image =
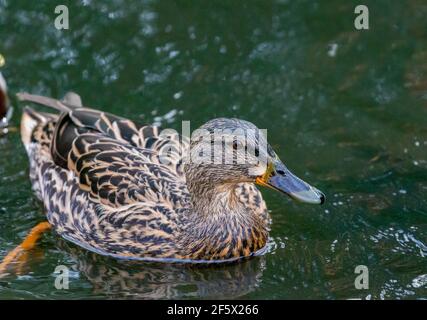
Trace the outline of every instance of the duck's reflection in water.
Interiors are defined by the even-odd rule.
[[[93,253],[87,251],[61,240],[58,244],[62,250],[66,250],[75,263],[74,268],[92,284],[95,296],[106,296],[111,298],[166,299],[196,298],[205,299],[229,299],[241,297],[255,290],[260,282],[265,266],[265,257],[261,256],[238,262],[227,264],[214,264],[208,265],[192,264],[177,264],[119,261]]]

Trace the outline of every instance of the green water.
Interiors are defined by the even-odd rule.
[[[273,221],[268,254],[242,263],[212,267],[124,263],[100,257],[68,244],[51,233],[45,236],[16,274],[0,279],[0,298],[67,298],[177,298],[344,299],[353,298],[418,299],[427,297],[427,5],[424,1],[363,1],[370,8],[370,30],[358,31],[353,27],[355,1],[118,1],[61,1],[69,6],[71,30],[59,31],[54,28],[54,11],[57,1],[22,1],[0,0],[0,52],[7,60],[1,71],[7,79],[12,94],[22,90],[61,98],[69,90],[79,91],[85,104],[147,123],[158,122],[165,127],[180,128],[182,120],[190,120],[193,129],[212,118],[220,116],[244,118],[267,130],[269,141],[282,159],[295,173],[325,192],[328,201],[322,206],[299,205],[272,191],[263,190]],[[33,197],[28,177],[28,162],[17,131],[0,140],[0,258],[17,245],[36,223],[44,220],[42,205]],[[71,268],[69,290],[54,289],[54,270],[59,264]],[[354,285],[356,265],[366,265],[369,270],[369,289],[357,290]],[[22,105],[16,107],[12,125],[18,126]]]

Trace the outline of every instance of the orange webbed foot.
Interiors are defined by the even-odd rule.
[[[26,261],[28,257],[28,251],[34,248],[38,240],[44,232],[50,230],[51,226],[46,220],[46,222],[42,222],[33,227],[21,244],[11,251],[5,256],[3,260],[0,264],[0,277],[4,276],[7,269],[9,265],[17,261],[19,262],[19,266],[23,267],[22,266]]]

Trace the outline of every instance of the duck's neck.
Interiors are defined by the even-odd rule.
[[[193,207],[189,215],[188,223],[183,241],[185,242],[184,246],[187,250],[186,254],[189,259],[227,259],[251,255],[254,252],[265,246],[268,235],[268,222],[265,216],[260,215],[260,208],[252,207],[238,196],[236,189],[239,185],[230,183],[220,184],[208,184],[189,181],[188,186],[191,195],[191,199]]]
[[[193,205],[193,214],[197,216],[198,218],[203,220],[228,214],[239,215],[243,213],[244,209],[236,197],[235,192],[236,185],[231,183],[214,185],[199,183],[195,182],[194,184],[189,183],[188,187],[190,192],[192,205]]]

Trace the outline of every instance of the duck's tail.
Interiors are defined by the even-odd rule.
[[[28,147],[32,139],[32,135],[35,128],[39,125],[46,123],[50,118],[51,120],[53,115],[48,114],[44,114],[36,111],[29,107],[25,107],[22,114],[20,131],[21,133],[21,138],[23,143],[25,147]]]
[[[17,98],[21,101],[31,102],[55,109],[61,113],[65,112],[69,112],[76,108],[83,106],[79,95],[73,92],[68,92],[62,101],[47,97],[25,93],[18,93]],[[34,130],[37,126],[43,125],[50,121],[55,121],[59,118],[57,114],[46,113],[37,111],[27,106],[24,109],[21,120],[21,139],[26,147],[30,144]]]
[[[30,94],[23,92],[17,94],[18,101],[23,101],[36,103],[41,105],[55,109],[61,112],[68,112],[76,108],[81,107],[81,101],[80,96],[75,93],[71,92],[67,93],[62,101],[53,98],[37,95]]]

